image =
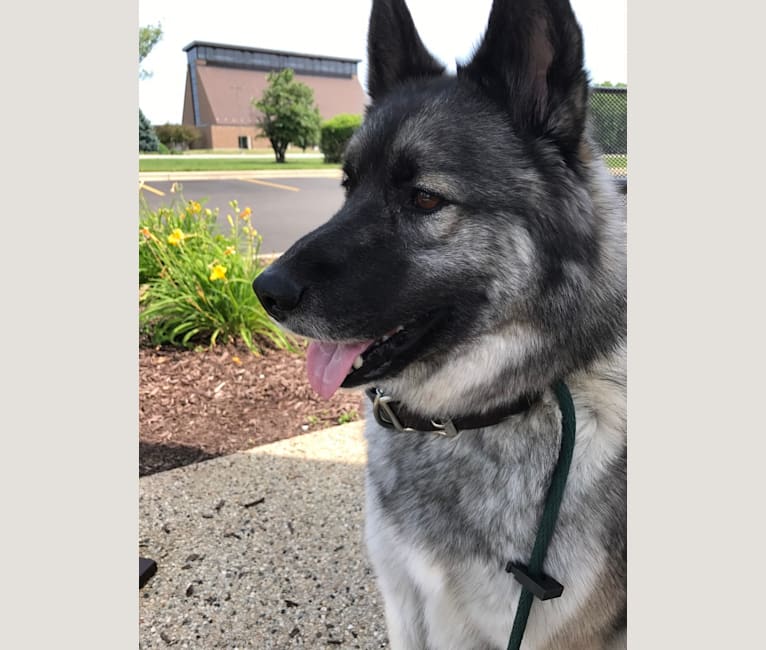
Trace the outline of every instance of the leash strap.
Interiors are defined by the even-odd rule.
[[[543,574],[542,569],[546,553],[554,531],[572,459],[575,440],[576,419],[574,406],[570,391],[563,381],[557,381],[553,387],[562,417],[562,429],[561,446],[558,461],[553,473],[535,542],[528,565],[511,562],[506,566],[506,571],[513,574],[522,586],[522,590],[508,645],[506,650],[520,650],[534,596],[544,600],[560,596],[563,590],[563,586],[551,578]]]

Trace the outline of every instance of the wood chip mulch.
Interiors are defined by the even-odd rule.
[[[295,353],[266,349],[261,356],[255,356],[241,344],[219,345],[201,350],[143,347],[139,348],[139,477],[248,449],[267,443],[335,425],[359,417],[362,412],[362,394],[340,391],[328,401],[322,400],[309,386],[305,370],[305,352]]]

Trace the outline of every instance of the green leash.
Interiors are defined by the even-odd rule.
[[[563,590],[563,586],[542,572],[545,555],[554,531],[572,459],[575,440],[576,419],[574,406],[570,392],[562,380],[552,385],[562,414],[562,430],[561,447],[557,464],[554,470],[532,553],[527,567],[510,561],[505,570],[513,575],[522,585],[522,590],[508,645],[506,650],[520,650],[522,641],[534,596],[544,600],[559,597]]]

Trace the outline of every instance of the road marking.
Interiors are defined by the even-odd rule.
[[[300,188],[292,186],[285,185],[274,183],[269,182],[256,179],[244,178],[240,178],[240,180],[257,184],[284,190],[296,192],[300,192]]]
[[[144,189],[155,194],[159,196],[164,196],[165,194],[164,192],[158,189],[146,185],[144,181],[140,181],[139,184],[139,190]]]

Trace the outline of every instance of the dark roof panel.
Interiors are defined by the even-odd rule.
[[[224,44],[202,41],[193,41],[182,49],[186,52],[197,47],[210,47],[237,51],[257,53],[305,58],[312,59],[319,59],[350,63],[359,63],[362,59],[355,59],[339,57],[284,51]]]

